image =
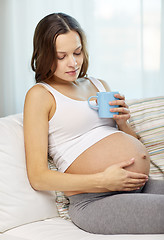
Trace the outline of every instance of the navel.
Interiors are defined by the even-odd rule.
[[[142,157],[144,159],[148,158],[147,157],[146,154],[143,154]]]

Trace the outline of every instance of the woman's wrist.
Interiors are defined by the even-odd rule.
[[[104,192],[110,191],[109,188],[110,183],[109,182],[109,176],[107,177],[105,176],[105,172],[101,172],[94,175],[96,175],[96,187],[99,191],[100,193],[101,191]],[[108,182],[107,180],[108,178]],[[108,185],[108,189],[107,187]]]
[[[120,125],[118,125],[118,129],[128,134],[133,136],[138,139],[138,137],[134,130],[133,130],[130,125],[126,120],[126,122]]]
[[[116,124],[118,125],[118,129],[122,131],[128,130],[126,129],[129,128],[128,123],[127,121],[120,124]]]
[[[94,174],[95,176],[95,186],[97,189],[101,189],[104,188],[103,174],[102,172]]]

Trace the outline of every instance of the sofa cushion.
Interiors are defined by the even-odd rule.
[[[55,191],[56,197],[56,204],[58,211],[60,217],[66,220],[72,221],[71,220],[68,212],[69,206],[69,201],[68,197],[64,194],[64,192],[59,191]],[[52,158],[50,156],[48,160],[49,168],[52,170],[57,171],[57,169],[54,163]]]
[[[46,220],[42,221],[24,225],[17,228],[12,229],[1,235],[0,234],[0,239],[3,240],[163,240],[164,238],[164,234],[124,234],[112,235],[92,234],[90,233],[80,229],[71,222],[70,221],[66,221],[61,218],[53,218]],[[101,218],[100,221],[102,220]]]
[[[130,123],[135,132],[140,136],[140,139],[146,147],[150,155],[151,161],[150,176],[155,179],[164,179],[164,96],[162,97],[163,96],[159,97],[156,97],[137,100],[136,100],[129,102],[129,105],[131,114]]]
[[[55,202],[55,198],[54,193],[50,192],[43,192],[35,191],[31,186],[28,180],[26,171],[25,156],[24,146],[23,127],[22,114],[16,114],[0,119],[0,232],[3,232],[14,227],[28,223],[45,219],[58,216],[58,214]]]

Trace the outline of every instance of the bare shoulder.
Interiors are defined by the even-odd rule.
[[[106,81],[99,79],[98,79],[103,85],[105,87],[106,91],[110,92],[111,90],[109,86]]]
[[[26,95],[25,100],[25,105],[23,106],[33,109],[37,109],[35,110],[42,108],[44,110],[50,111],[53,103],[54,105],[54,101],[53,97],[43,86],[39,85],[35,85],[29,89]]]
[[[29,89],[26,95],[26,98],[31,99],[35,101],[40,101],[42,99],[47,100],[45,99],[49,99],[47,101],[51,99],[52,97],[50,93],[49,93],[47,89],[40,85],[35,85]]]

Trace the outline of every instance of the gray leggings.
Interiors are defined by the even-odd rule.
[[[117,192],[95,193],[87,193],[74,195],[69,197],[70,203],[69,210],[69,214],[74,224],[85,231],[97,234],[155,234],[164,233],[164,180],[149,180],[145,185],[140,191],[125,192]]]

